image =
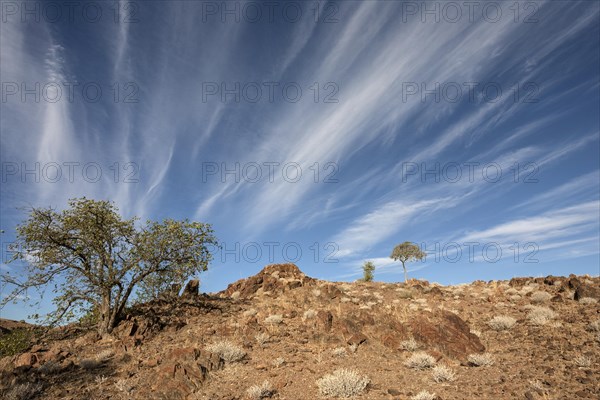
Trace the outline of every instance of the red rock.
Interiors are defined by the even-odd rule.
[[[32,366],[38,362],[38,360],[37,356],[33,353],[27,352],[29,353],[24,353],[17,357],[15,361],[15,367]]]

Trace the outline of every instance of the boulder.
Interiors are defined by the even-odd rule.
[[[575,289],[574,299],[578,301],[583,298],[591,298],[600,299],[600,287],[593,286],[589,284],[582,283]]]
[[[471,333],[468,324],[457,315],[448,311],[443,310],[439,310],[434,313],[428,312],[423,312],[408,322],[409,329],[415,339],[431,348],[435,349],[447,356],[461,361],[465,361],[468,355],[474,353],[480,353],[485,351],[485,347],[481,342],[477,336]]]
[[[182,294],[182,297],[191,297],[198,296],[199,292],[200,282],[198,279],[194,279],[189,281],[186,285],[184,290]]]

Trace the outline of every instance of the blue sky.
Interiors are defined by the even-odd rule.
[[[2,2],[1,40],[1,220],[3,248],[14,239],[15,226],[25,217],[22,206],[64,207],[68,198],[84,196],[115,201],[124,215],[145,219],[188,218],[211,223],[225,251],[217,252],[209,271],[200,275],[203,291],[216,291],[270,263],[292,261],[310,276],[331,280],[356,280],[366,259],[375,261],[378,281],[402,281],[402,268],[388,258],[395,243],[414,241],[430,253],[425,261],[410,264],[410,276],[446,284],[521,276],[600,274],[600,168],[599,85],[600,57],[599,2],[592,1],[476,2],[472,3],[365,1],[259,3],[255,2],[147,1],[115,2],[16,2]],[[31,311],[18,304],[1,311],[4,317],[21,319]],[[1,269],[18,270],[18,265],[2,264]]]

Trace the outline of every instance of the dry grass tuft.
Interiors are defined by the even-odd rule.
[[[433,367],[436,361],[434,357],[423,352],[413,354],[410,358],[405,361],[404,365],[409,368],[421,370]]]
[[[485,366],[490,366],[494,364],[494,362],[493,357],[489,354],[486,353],[482,354],[472,354],[468,356],[468,360],[470,364],[476,367]]]
[[[343,369],[338,369],[331,373],[316,381],[319,388],[320,394],[327,397],[340,397],[349,398],[361,394],[366,388],[370,381],[368,377],[362,376],[357,372],[353,370]]]
[[[516,319],[513,318],[509,316],[495,316],[493,319],[488,322],[488,324],[493,330],[497,331],[510,330],[516,323]]]
[[[262,384],[253,386],[248,389],[246,393],[248,398],[252,400],[259,400],[272,397],[276,393],[272,386],[270,382],[265,380]]]
[[[246,356],[246,352],[240,347],[231,342],[226,340],[222,340],[206,346],[206,350],[217,355],[226,362],[234,362],[239,361]]]
[[[436,397],[436,395],[428,392],[426,391],[422,391],[417,394],[411,397],[411,400],[434,400]]]
[[[400,348],[406,351],[412,352],[418,350],[419,346],[418,342],[413,338],[400,342]]]
[[[451,382],[456,379],[456,375],[454,371],[448,367],[442,365],[438,365],[433,368],[432,373],[433,380],[438,383],[447,382]]]

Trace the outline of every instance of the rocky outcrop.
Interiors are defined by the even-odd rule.
[[[182,400],[187,399],[189,395],[197,391],[208,378],[210,371],[217,370],[223,368],[224,362],[218,355],[191,347],[179,348],[173,350],[165,356],[157,370],[155,378],[148,388],[144,389],[140,394],[140,398],[155,400],[163,399]]]
[[[220,293],[228,297],[237,292],[241,298],[248,298],[254,295],[262,288],[262,292],[281,293],[315,283],[315,279],[308,277],[294,264],[289,263],[287,264],[272,264],[267,266],[257,274],[248,278],[240,280],[229,285],[225,291]],[[337,294],[333,293],[330,295],[334,296]]]
[[[408,324],[409,329],[415,339],[429,347],[437,350],[448,357],[456,359],[460,361],[465,361],[468,355],[474,353],[480,353],[485,351],[485,347],[481,342],[477,336],[471,333],[468,324],[455,314],[444,310],[439,310],[434,313],[424,311],[410,320]]]

